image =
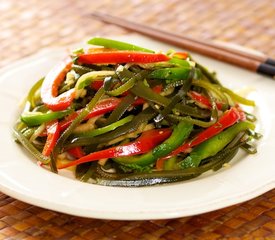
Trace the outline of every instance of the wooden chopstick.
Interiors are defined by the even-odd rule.
[[[129,21],[125,19],[107,14],[100,12],[95,12],[91,15],[97,18],[104,22],[114,24],[132,31],[137,32],[142,34],[172,45],[186,49],[218,60],[222,61],[256,72],[264,74],[271,76],[275,76],[275,60],[268,57],[264,55],[260,55],[236,50],[236,49],[227,48],[216,44],[198,40],[185,36],[160,30],[152,27]]]

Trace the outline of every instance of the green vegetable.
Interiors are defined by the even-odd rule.
[[[137,51],[154,53],[154,51],[131,44],[115,40],[108,39],[104,38],[96,37],[87,41],[88,44],[98,45],[99,46],[103,46],[106,48],[111,48],[121,50],[126,50]]]
[[[213,157],[209,157],[206,164],[203,165],[196,168],[166,170],[160,171],[148,172],[125,174],[112,173],[104,172],[98,167],[96,174],[97,174],[96,180],[97,184],[109,186],[113,186],[128,187],[132,186],[136,187],[149,186],[153,185],[166,183],[177,182],[194,178],[209,170],[213,169],[217,170],[221,168],[223,164],[230,161],[236,154],[241,144],[239,144],[231,148],[223,150]]]
[[[111,76],[115,74],[115,72],[113,71],[93,71],[84,74],[79,78],[75,86],[75,89],[79,90],[84,88],[90,84],[91,84],[92,81],[97,79],[99,78],[103,78],[107,76]]]
[[[182,121],[175,128],[171,136],[161,144],[156,147],[152,150],[145,154],[138,156],[125,157],[115,158],[113,160],[118,163],[123,165],[129,168],[139,170],[154,163],[157,159],[167,155],[183,143],[184,140],[188,137],[191,132],[193,128],[193,125]]]
[[[143,124],[147,124],[149,120],[156,116],[156,112],[151,109],[152,108],[148,108],[143,111],[133,118],[133,120],[119,127],[113,131],[105,133],[101,135],[94,137],[90,137],[84,136],[72,138],[68,144],[67,143],[67,148],[69,148],[77,146],[88,146],[93,144],[97,144],[104,143],[111,141],[111,140],[127,134],[131,133],[135,131]]]
[[[94,137],[108,132],[112,131],[121,126],[133,120],[133,115],[130,115],[122,119],[104,127],[91,130],[88,131],[78,132],[74,135],[76,136],[81,136]]]
[[[27,138],[19,131],[15,128],[13,129],[13,133],[15,137],[28,151],[30,153],[39,161],[44,164],[48,164],[50,162],[50,158],[43,155],[42,154],[39,150],[35,148],[35,146],[31,144]]]
[[[149,78],[154,79],[161,79],[166,80],[166,83],[168,83],[172,82],[176,80],[181,80],[192,79],[196,71],[198,71],[197,69],[190,67],[177,67],[173,68],[164,68],[155,70],[149,74]],[[198,72],[197,74],[199,74]]]
[[[252,123],[247,121],[243,121],[235,124],[217,135],[209,139],[195,147],[190,154],[190,155],[180,162],[179,163],[180,168],[184,168],[183,169],[192,167],[198,167],[201,161],[202,160],[208,157],[214,156],[216,154],[220,151],[235,138],[237,134],[248,129],[254,129],[255,125]]]
[[[46,113],[38,112],[23,112],[21,115],[21,121],[25,123],[26,125],[30,127],[37,126],[43,123],[48,122],[53,120],[62,118],[67,115],[71,113],[73,111],[70,109],[67,110],[54,112],[51,111]]]

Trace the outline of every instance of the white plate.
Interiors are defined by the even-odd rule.
[[[54,174],[37,166],[32,157],[12,139],[11,129],[19,113],[19,103],[32,85],[36,81],[45,74],[57,62],[66,54],[65,49],[51,49],[15,63],[5,68],[0,71],[0,107],[1,111],[0,126],[1,137],[0,142],[1,153],[0,168],[0,190],[13,197],[34,205],[78,216],[108,219],[124,219],[131,220],[171,218],[194,215],[218,209],[251,199],[275,187],[275,163],[272,156],[275,143],[274,112],[275,94],[275,82],[268,78],[216,61],[200,56],[194,55],[197,60],[211,69],[215,69],[219,77],[225,85],[233,89],[239,89],[247,86],[253,90],[249,97],[256,99],[257,105],[255,110],[258,117],[258,129],[264,136],[258,145],[258,155],[247,155],[240,153],[233,161],[230,168],[223,169],[215,173],[208,173],[196,179],[180,183],[152,187],[130,188],[108,187],[79,182],[70,178]],[[150,48],[167,50],[173,47],[135,35],[119,38]]]

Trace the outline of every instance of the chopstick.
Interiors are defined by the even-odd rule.
[[[234,49],[228,48],[212,43],[202,41],[185,36],[173,33],[168,32],[148,26],[143,25],[138,23],[132,22],[125,19],[107,14],[100,12],[93,12],[92,16],[97,18],[104,22],[113,24],[124,28],[153,38],[166,43],[198,53],[221,61],[225,62],[247,69],[251,71],[260,73],[271,76],[275,76],[275,59],[270,58],[265,55],[260,55],[241,51]]]

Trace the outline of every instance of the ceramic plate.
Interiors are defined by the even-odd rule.
[[[264,136],[258,143],[258,153],[254,155],[247,155],[240,151],[231,163],[231,167],[223,169],[214,173],[210,172],[199,177],[185,182],[150,187],[132,188],[108,187],[79,182],[75,180],[70,176],[63,176],[54,174],[38,166],[35,161],[20,145],[15,143],[12,134],[12,127],[19,114],[19,104],[35,81],[44,76],[51,67],[66,55],[66,49],[48,49],[33,56],[14,63],[0,71],[0,107],[1,111],[0,126],[1,137],[0,142],[1,153],[0,168],[0,190],[6,194],[34,205],[53,210],[78,216],[108,219],[119,219],[136,220],[174,218],[193,215],[215,210],[245,201],[255,197],[275,187],[275,164],[272,151],[275,145],[275,130],[274,126],[275,118],[274,110],[275,96],[274,92],[275,82],[269,78],[249,72],[245,70],[194,54],[196,60],[216,71],[220,79],[227,87],[240,90],[256,101],[257,106],[253,111],[258,116],[257,128]],[[135,35],[118,38],[149,48],[167,50],[173,47]]]

